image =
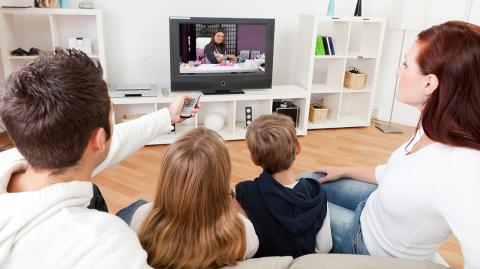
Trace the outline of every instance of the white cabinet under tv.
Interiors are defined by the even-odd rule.
[[[296,83],[308,91],[311,103],[317,103],[323,100],[323,104],[328,108],[328,115],[326,121],[319,123],[308,122],[308,129],[336,128],[370,126],[371,117],[381,58],[386,23],[385,19],[361,17],[346,18],[342,17],[328,17],[309,15],[301,15],[299,25],[298,50]],[[367,75],[366,84],[363,88],[354,90],[344,87],[344,73],[351,67],[355,67]],[[333,41],[335,55],[316,55],[317,36],[329,36]]]
[[[218,133],[226,140],[241,140],[245,138],[246,130],[245,107],[252,107],[253,120],[264,114],[271,114],[274,100],[290,101],[299,108],[299,114],[297,128],[297,135],[306,135],[307,129],[309,96],[306,90],[294,85],[285,85],[283,86],[273,86],[272,89],[250,90],[245,90],[245,94],[203,95],[200,100],[202,106],[196,117],[188,119],[181,123],[175,126],[175,131],[161,136],[150,142],[150,145],[159,144],[168,144],[174,141],[177,137],[194,128],[205,125],[205,119],[207,115],[213,112],[220,114],[224,119],[224,126]],[[165,97],[160,92],[158,97],[137,97],[115,98],[111,99],[114,106],[114,115],[115,123],[120,123],[126,115],[139,115],[153,112],[169,106],[170,104],[178,94],[188,94],[191,92],[174,92]]]

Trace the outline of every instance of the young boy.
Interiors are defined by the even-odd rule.
[[[282,256],[286,255],[296,257],[317,252],[328,253],[332,247],[332,242],[326,195],[316,180],[308,178],[297,179],[292,172],[292,165],[296,156],[301,152],[301,147],[296,135],[296,131],[293,121],[287,116],[274,114],[270,115],[263,115],[254,121],[248,128],[246,136],[246,142],[251,154],[251,158],[255,165],[262,167],[264,170],[256,179],[239,183],[236,187],[236,198],[254,225],[259,239],[259,247],[255,257],[272,256]]]

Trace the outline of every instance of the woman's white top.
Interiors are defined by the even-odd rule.
[[[315,252],[320,253],[328,253],[331,251],[333,244],[331,229],[329,212],[328,209],[328,205],[327,208],[327,212],[321,228],[317,234],[316,237],[316,243]],[[297,185],[298,181],[295,181],[295,182],[289,185],[285,185],[285,187],[292,189]]]
[[[428,145],[414,153],[407,154],[424,133],[420,130],[408,146],[408,142],[399,147],[390,157],[386,165],[381,165],[376,168],[376,177],[378,184],[378,189],[371,194],[361,215],[361,224],[364,241],[370,254],[375,255],[421,260],[430,260],[440,247],[450,236],[453,232],[460,242],[465,262],[465,268],[480,268],[480,151],[471,149],[449,146],[438,143]]]
[[[246,259],[253,257],[258,250],[259,242],[257,235],[256,235],[254,227],[250,220],[241,214],[239,212],[238,214],[245,228],[246,243],[246,247],[245,258]],[[138,235],[145,219],[151,210],[152,208],[152,203],[150,202],[139,207],[135,212],[133,216],[131,221],[130,226]]]

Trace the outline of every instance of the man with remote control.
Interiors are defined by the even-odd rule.
[[[180,114],[184,104],[190,97],[180,96],[168,107],[135,120],[112,126],[112,106],[108,95],[106,82],[102,78],[103,71],[100,65],[78,50],[64,50],[58,49],[54,52],[42,55],[33,62],[11,75],[7,81],[5,93],[0,97],[0,115],[16,148],[0,153],[0,268],[148,268],[146,252],[142,248],[135,233],[119,218],[110,214],[87,208],[93,196],[91,177],[126,158],[156,137],[171,130],[171,125],[182,121]],[[197,112],[198,106],[190,110],[193,117]]]

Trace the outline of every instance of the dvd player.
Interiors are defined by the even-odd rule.
[[[157,97],[158,95],[158,90],[153,87],[156,85],[148,84],[124,84],[122,85],[114,85],[110,88],[109,92],[109,96],[112,98],[135,97]]]

